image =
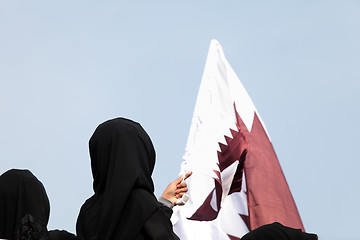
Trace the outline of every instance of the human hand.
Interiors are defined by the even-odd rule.
[[[177,199],[182,197],[188,190],[187,185],[183,180],[187,179],[190,175],[191,177],[192,172],[188,172],[185,174],[185,178],[183,175],[174,181],[170,183],[164,191],[162,195],[162,196],[170,201],[175,205],[177,201]]]

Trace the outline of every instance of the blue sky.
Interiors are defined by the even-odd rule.
[[[152,138],[157,152],[157,165],[153,176],[157,195],[178,175],[208,49],[211,39],[217,39],[223,47],[226,57],[247,90],[266,125],[294,198],[307,231],[318,233],[321,239],[360,239],[357,232],[360,210],[358,137],[360,133],[360,92],[360,1],[351,0],[343,1],[322,0],[310,1],[151,1],[63,1],[0,1],[0,173],[12,168],[28,168],[45,184],[51,203],[50,229],[57,228],[74,232],[76,219],[80,206],[92,193],[92,181],[88,152],[88,140],[98,124],[113,117],[123,116],[140,122]]]

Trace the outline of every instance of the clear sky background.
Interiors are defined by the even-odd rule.
[[[360,209],[359,151],[360,117],[360,0],[250,1],[239,0],[219,1],[129,1],[44,1],[12,1],[1,0],[0,5],[0,174],[11,168],[28,168],[44,183],[51,202],[49,229],[66,229],[74,233],[77,215],[83,202],[92,195],[92,180],[87,142],[97,125],[108,119],[121,116],[140,122],[152,138],[157,152],[157,161],[153,177],[156,187],[156,196],[160,195],[169,182],[177,178],[190,126],[193,111],[211,39],[217,39],[223,47],[226,57],[247,90],[265,123],[307,231],[318,233],[322,240],[359,239]]]

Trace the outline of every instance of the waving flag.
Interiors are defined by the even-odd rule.
[[[240,81],[226,59],[220,44],[212,39],[197,99],[181,171],[193,171],[192,175],[188,180],[188,194],[190,198],[185,206],[175,207],[172,219],[174,230],[182,240],[215,239],[239,239],[249,231],[263,225],[276,221],[293,228],[300,228],[304,230],[301,219],[265,127],[254,105]]]

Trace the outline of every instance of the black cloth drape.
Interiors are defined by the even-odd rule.
[[[273,222],[275,223],[264,225],[251,231],[242,237],[241,240],[314,240],[318,239],[316,234],[312,234],[303,232],[302,231],[301,229],[296,229],[284,226],[277,222]]]
[[[22,238],[27,239],[46,239],[47,233],[47,223],[48,223],[50,207],[48,198],[44,187],[40,181],[28,170],[23,170],[13,169],[6,172],[0,176],[0,238],[5,239],[11,239],[13,240]]]
[[[155,153],[153,145],[149,137],[140,124],[130,120],[122,118],[117,118],[105,122],[99,125],[93,134],[89,142],[89,148],[93,178],[93,183],[94,195],[85,202],[81,208],[76,225],[77,237],[82,240],[110,240],[114,239],[119,240],[130,240],[135,239],[143,229],[145,224],[160,208],[159,204],[153,193],[154,189],[153,182],[151,177],[155,163]],[[168,218],[159,217],[161,219],[170,222]],[[171,236],[166,239],[172,239]],[[172,229],[168,230],[172,233]]]

